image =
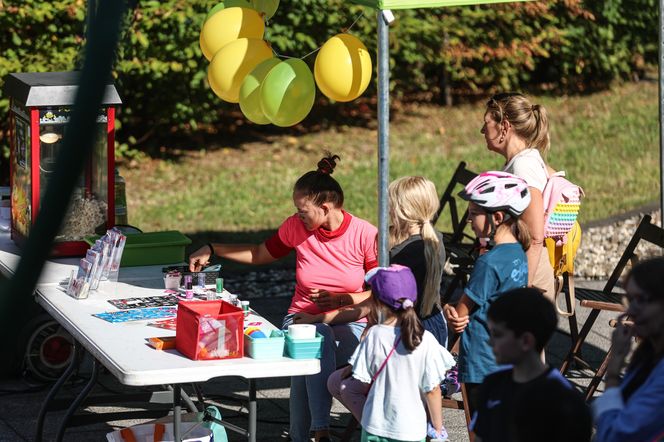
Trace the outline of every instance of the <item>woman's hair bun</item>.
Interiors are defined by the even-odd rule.
[[[326,156],[321,159],[317,164],[317,171],[324,174],[331,175],[336,167],[336,161],[341,159],[338,155],[333,155],[329,152],[326,152]]]

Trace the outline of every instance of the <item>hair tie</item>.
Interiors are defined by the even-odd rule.
[[[319,167],[319,170],[321,173],[328,174],[328,175],[332,173],[334,167],[333,166],[331,162],[328,158],[324,158],[320,161],[328,166],[326,167]]]
[[[405,299],[402,303],[401,306],[404,310],[408,308],[412,308],[414,306],[413,302],[409,299]]]

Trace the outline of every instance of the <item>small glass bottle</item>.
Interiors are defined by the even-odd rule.
[[[217,294],[221,294],[222,293],[224,289],[223,286],[224,282],[223,278],[216,278],[216,292]]]
[[[242,300],[240,303],[245,317],[246,317],[249,315],[250,311],[250,306],[249,308],[250,302],[251,301],[246,300]]]

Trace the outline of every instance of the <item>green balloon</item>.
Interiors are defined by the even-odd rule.
[[[264,13],[266,19],[270,19],[276,12],[278,8],[280,0],[251,0],[254,9],[255,9],[259,12]]]
[[[209,10],[208,14],[206,16],[205,21],[207,21],[211,16],[220,11],[226,8],[235,7],[242,7],[250,9],[255,9],[253,5],[251,4],[250,0],[226,0],[219,3]]]
[[[315,94],[315,84],[313,74],[305,62],[299,59],[290,59],[274,66],[269,72],[263,81],[260,88],[261,108],[266,117],[275,125],[283,127],[292,126],[302,121],[309,113],[314,104]]]
[[[272,68],[280,63],[280,60],[276,58],[269,58],[256,66],[244,79],[240,88],[239,101],[240,108],[247,119],[257,124],[269,124],[271,121],[266,117],[261,108],[260,101],[260,87],[263,81]]]

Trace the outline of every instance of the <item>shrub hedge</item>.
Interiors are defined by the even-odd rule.
[[[536,89],[567,93],[605,87],[613,81],[639,76],[647,64],[657,62],[657,5],[655,0],[551,0],[546,1],[464,7],[394,11],[397,19],[391,27],[391,86],[395,94],[418,94],[419,99],[438,100],[443,82],[458,96],[476,96],[500,89]],[[206,80],[207,63],[198,46],[199,31],[205,15],[217,0],[140,0],[137,7],[127,15],[114,76],[124,102],[118,139],[123,149],[155,131],[172,128],[197,130],[202,125],[214,125],[222,112],[231,106],[220,101],[211,93]],[[81,47],[84,43],[86,0],[0,0],[0,81],[9,72],[71,70],[80,65]],[[347,28],[358,18],[351,30],[375,53],[375,15],[372,10],[341,0],[282,0],[279,9],[266,28],[266,37],[278,54],[302,57],[319,47],[327,38]],[[0,99],[1,142],[6,150],[8,99],[2,95]],[[313,66],[315,53],[306,59]]]

